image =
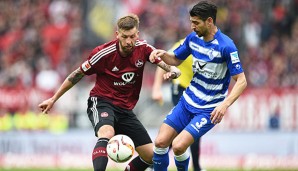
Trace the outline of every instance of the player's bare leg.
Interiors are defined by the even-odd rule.
[[[167,168],[169,164],[169,158],[168,153],[169,147],[176,135],[177,137],[177,132],[170,126],[164,123],[163,123],[160,128],[159,132],[155,140],[154,154],[153,158],[154,166],[154,170],[163,171],[167,171]]]
[[[191,134],[188,132],[184,130],[173,140],[172,147],[175,157],[175,163],[178,171],[187,171],[188,169],[189,162],[190,156],[189,151],[188,153],[187,149],[194,141],[194,140]]]

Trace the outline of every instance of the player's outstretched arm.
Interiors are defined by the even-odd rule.
[[[164,50],[158,49],[156,49],[152,51],[150,56],[149,59],[152,63],[155,62],[155,59],[160,58],[167,64],[169,65],[176,66],[180,65],[183,61],[178,59],[179,58],[176,58],[175,54],[171,52],[168,52]]]
[[[159,67],[157,67],[155,73],[154,81],[153,83],[152,92],[151,96],[153,100],[159,102],[161,105],[163,102],[163,98],[161,89],[163,82],[163,76],[166,72],[162,69]]]
[[[38,105],[38,106],[43,113],[48,113],[53,106],[56,101],[66,92],[71,88],[85,76],[85,74],[80,70],[82,69],[78,68],[69,75],[64,81],[54,95],[50,98],[44,101]]]
[[[181,74],[180,68],[179,70],[177,67],[173,66],[171,66],[167,64],[163,61],[160,61],[157,65],[165,71],[167,72],[163,75],[164,80],[169,80],[178,78]]]

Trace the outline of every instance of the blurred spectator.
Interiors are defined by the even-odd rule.
[[[0,0],[0,94],[1,99],[11,97],[18,92],[25,92],[36,88],[43,91],[50,91],[56,88],[60,81],[84,59],[90,50],[89,47],[93,47],[101,41],[112,35],[97,35],[89,28],[92,22],[102,28],[113,29],[113,23],[101,22],[105,17],[116,18],[119,13],[128,12],[137,12],[141,19],[142,23],[140,23],[141,37],[157,48],[167,49],[181,37],[185,37],[191,29],[188,14],[189,6],[198,1],[190,0],[140,0],[136,1],[128,0],[119,1],[115,0],[90,0],[86,1],[82,0]],[[219,6],[218,13],[219,21],[217,25],[232,38],[239,47],[239,53],[247,75],[249,87],[282,87],[293,88],[298,86],[298,60],[295,59],[298,54],[298,27],[297,10],[298,0],[272,0],[268,1],[250,0],[214,0]],[[28,107],[23,108],[27,102],[22,101],[20,107],[14,107],[18,103],[8,104],[5,99],[0,101],[0,107],[11,113],[22,109],[26,111]],[[97,16],[97,12],[93,14],[96,3],[110,4],[105,7],[105,11],[110,13]],[[152,85],[154,74],[151,79],[144,80],[145,85]],[[49,79],[56,84],[50,85],[45,81]],[[3,104],[11,106],[6,109]],[[96,6],[97,10],[104,7]],[[29,107],[36,107],[32,103]],[[105,33],[113,33],[112,30]],[[94,19],[90,22],[90,17]],[[153,70],[156,68],[148,68]]]

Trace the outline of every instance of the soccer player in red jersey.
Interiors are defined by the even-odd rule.
[[[43,113],[47,113],[61,96],[82,79],[86,75],[96,74],[96,84],[90,92],[90,96],[88,100],[88,106],[87,110],[88,116],[91,122],[98,140],[95,146],[92,154],[93,166],[95,171],[102,171],[106,170],[108,159],[106,149],[108,140],[117,134],[123,134],[127,135],[133,140],[139,155],[128,164],[125,170],[136,171],[142,171],[152,164],[153,150],[153,145],[149,135],[142,124],[137,118],[132,110],[135,106],[138,100],[142,84],[143,74],[145,64],[152,52],[155,48],[148,44],[143,40],[139,40],[139,19],[136,15],[132,14],[120,18],[117,23],[116,39],[94,48],[86,61],[68,76],[54,95],[50,98],[42,102],[39,107]],[[155,63],[168,72],[164,75],[164,79],[172,79],[177,78],[180,74],[180,70],[174,66],[170,66],[158,59]]]

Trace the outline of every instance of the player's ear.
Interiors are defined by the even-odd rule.
[[[115,33],[116,35],[117,40],[119,37],[119,32],[117,30]]]
[[[208,17],[207,20],[208,26],[209,26],[213,23],[213,19],[210,17]]]

